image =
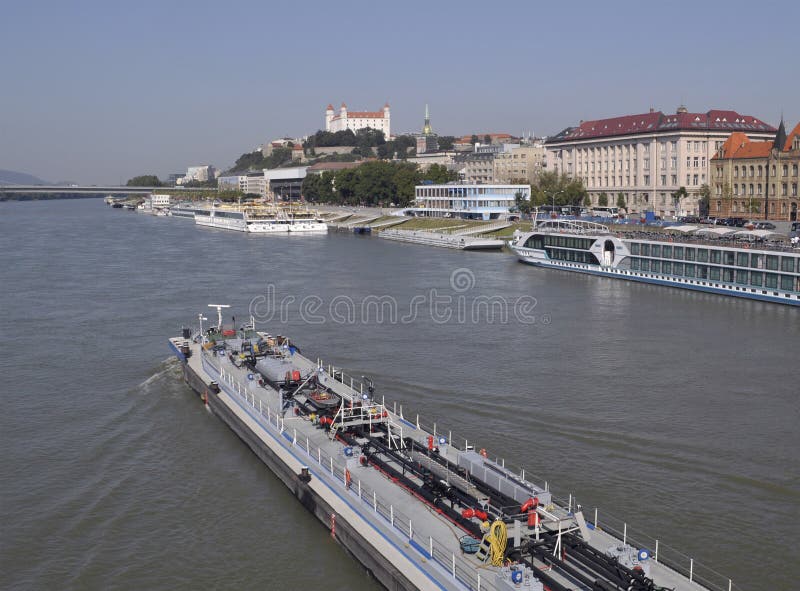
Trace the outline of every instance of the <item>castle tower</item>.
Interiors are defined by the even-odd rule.
[[[334,115],[334,109],[332,104],[328,104],[325,114],[325,131],[331,131],[331,125]]]

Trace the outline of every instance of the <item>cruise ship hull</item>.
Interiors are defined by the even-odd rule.
[[[519,249],[513,248],[521,262],[538,267],[574,272],[650,284],[744,298],[768,302],[800,306],[800,295],[795,295],[773,290],[767,290],[748,287],[731,285],[702,279],[672,278],[662,274],[600,266],[574,262],[550,260],[543,256],[537,256],[533,254],[526,254]]]

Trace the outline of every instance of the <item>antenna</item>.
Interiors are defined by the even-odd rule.
[[[216,308],[217,309],[218,317],[218,323],[217,330],[221,330],[222,328],[222,309],[224,308],[228,308],[231,306],[229,305],[225,305],[209,304],[208,307]]]

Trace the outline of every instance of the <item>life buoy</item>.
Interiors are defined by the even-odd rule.
[[[751,246],[747,243],[745,243],[744,246],[745,249],[749,249],[750,247]]]
[[[479,453],[482,457],[487,458],[488,456],[488,455],[485,449],[482,448]]]

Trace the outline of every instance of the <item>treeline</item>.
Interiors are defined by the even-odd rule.
[[[364,128],[354,132],[350,130],[331,132],[320,130],[306,140],[303,145],[306,157],[313,159],[316,155],[315,147],[336,147],[340,146],[353,147],[353,154],[363,157],[372,157],[376,156],[380,159],[385,160],[397,158],[405,159],[416,145],[416,139],[412,136],[403,135],[387,141],[382,131],[370,128]]]
[[[557,172],[542,172],[531,186],[531,198],[529,202],[518,198],[516,205],[523,213],[529,213],[533,207],[545,205],[568,206],[566,205],[578,206],[584,203],[588,203],[588,194],[581,180],[572,178],[566,175],[562,175]]]
[[[378,206],[388,206],[393,203],[397,206],[407,206],[414,198],[414,187],[424,181],[435,183],[444,183],[456,180],[457,174],[448,170],[445,166],[434,164],[425,172],[420,171],[417,165],[405,162],[369,161],[355,168],[324,172],[320,175],[308,175],[304,180],[302,190],[305,199],[310,202],[349,205]]]
[[[233,174],[253,170],[257,170],[277,168],[292,162],[292,144],[288,147],[278,147],[273,149],[271,154],[265,157],[260,150],[243,154],[237,159],[234,165],[224,174]]]
[[[131,178],[127,181],[126,186],[143,187],[159,187],[163,186],[163,185],[156,175],[142,175]]]

